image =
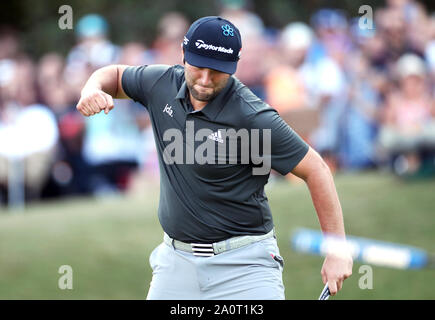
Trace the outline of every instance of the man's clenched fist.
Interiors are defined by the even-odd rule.
[[[113,109],[114,105],[112,96],[98,89],[93,89],[89,90],[83,90],[81,96],[80,100],[77,105],[76,108],[82,115],[87,116],[91,116],[97,114],[103,110],[107,114]]]

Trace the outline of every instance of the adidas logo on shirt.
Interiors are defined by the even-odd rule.
[[[209,139],[219,142],[219,143],[223,143],[224,142],[222,138],[221,132],[219,129],[218,131],[213,133],[208,136],[208,140]]]

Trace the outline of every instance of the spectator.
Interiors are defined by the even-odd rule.
[[[17,32],[12,28],[5,26],[0,27],[0,61],[4,59],[15,59],[19,53],[19,41]]]
[[[425,151],[433,151],[435,146],[435,141],[434,100],[432,95],[426,82],[426,73],[424,61],[416,55],[410,54],[405,54],[398,61],[396,65],[396,69],[399,82],[399,87],[389,95],[386,101],[385,112],[379,138],[379,142],[380,146],[392,164],[394,172],[400,175],[411,175],[416,173],[421,167]]]
[[[169,12],[160,19],[158,25],[158,33],[153,45],[153,49],[155,50],[155,55],[156,63],[167,64],[183,64],[180,59],[181,43],[183,42],[183,38],[190,24],[185,16],[177,12]]]
[[[69,106],[70,103],[66,84],[63,78],[64,66],[64,59],[58,53],[47,53],[40,60],[37,67],[37,82],[39,98],[40,101],[51,108],[55,114],[60,113]]]
[[[247,8],[246,1],[222,1],[222,9],[220,16],[233,22],[241,32],[243,47],[241,52],[241,56],[235,76],[241,80],[246,85],[261,99],[266,99],[263,80],[266,73],[269,69],[269,62],[276,57],[270,47],[265,38],[265,29],[263,21],[258,15]]]
[[[373,71],[369,68],[369,60],[360,52],[356,51],[348,58],[346,69],[347,78],[349,86],[347,101],[342,115],[343,119],[339,134],[340,138],[339,149],[339,164],[341,169],[348,170],[360,170],[376,167],[376,151],[374,147],[378,128],[380,97],[379,93],[376,89],[376,76],[373,75]]]
[[[376,16],[376,22],[377,30],[385,43],[387,50],[388,57],[387,60],[390,68],[394,68],[393,65],[402,54],[409,50],[406,35],[406,26],[404,17],[402,11],[396,8],[390,8],[386,7],[377,11]]]
[[[58,136],[58,130],[54,115],[46,106],[36,103],[35,68],[31,60],[23,57],[14,62],[11,73],[10,81],[3,84],[1,90],[0,117],[0,184],[3,188],[3,193],[7,188],[8,178],[12,164],[18,161],[23,162],[23,170],[25,194],[27,199],[37,199],[49,176]]]
[[[90,192],[89,187],[89,176],[87,168],[87,164],[84,160],[81,152],[83,143],[84,125],[83,117],[78,116],[75,108],[76,96],[74,93],[74,86],[67,85],[73,83],[65,80],[65,62],[62,56],[55,53],[48,53],[41,58],[38,65],[38,86],[40,99],[45,104],[54,112],[57,120],[59,131],[59,141],[49,182],[43,192],[42,196],[47,197],[87,194]]]
[[[340,140],[339,134],[343,119],[342,116],[347,100],[348,87],[346,83],[344,68],[344,58],[346,53],[350,48],[350,43],[347,33],[347,21],[344,15],[340,11],[327,9],[321,9],[312,17],[312,23],[316,32],[317,40],[314,44],[307,57],[308,63],[304,71],[307,87],[313,97],[320,114],[319,119],[319,127],[310,135],[310,140],[313,146],[321,153],[333,173],[338,169],[338,152]]]
[[[96,14],[90,14],[83,17],[79,20],[75,29],[78,42],[76,46],[74,46],[68,55],[67,60],[68,65],[72,64],[72,65],[80,67],[80,65],[89,65],[93,69],[95,69],[118,61],[120,51],[119,47],[111,43],[108,39],[108,24],[104,18]]]
[[[306,25],[299,22],[288,24],[281,33],[279,49],[281,53],[281,62],[269,71],[265,77],[265,86],[267,98],[267,102],[275,108],[281,114],[292,109],[308,107],[312,106],[312,101],[307,91],[304,75],[304,71],[306,56],[313,40],[314,35],[310,28]]]

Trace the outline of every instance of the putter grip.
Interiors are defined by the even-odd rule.
[[[328,284],[326,284],[321,293],[318,300],[328,300],[329,296],[330,298],[330,293],[329,289]]]

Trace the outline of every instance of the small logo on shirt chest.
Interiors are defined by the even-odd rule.
[[[174,110],[173,112],[172,108],[173,107],[167,104],[166,105],[163,110],[163,113],[167,113],[170,117],[173,117]]]

